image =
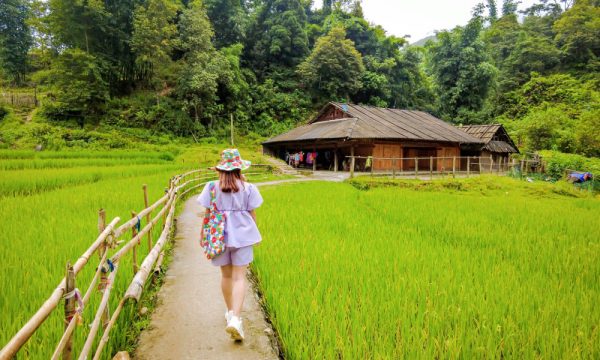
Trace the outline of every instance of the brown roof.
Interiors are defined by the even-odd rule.
[[[450,142],[482,144],[483,141],[466,133],[447,123],[425,112],[364,106],[350,104],[328,103],[319,114],[307,124],[275,137],[265,142],[265,144],[281,142],[324,139],[397,139]],[[346,116],[342,119],[318,121],[321,114],[331,106],[338,107]]]
[[[483,149],[493,152],[510,153],[517,153],[519,152],[516,146],[506,131],[501,124],[488,124],[486,125],[469,125],[459,126],[458,128],[473,136],[484,140],[486,144]]]

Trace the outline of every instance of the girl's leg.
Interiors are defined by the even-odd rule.
[[[246,274],[247,264],[242,266],[233,266],[232,273],[233,284],[232,299],[232,308],[234,315],[239,317],[242,309],[246,290]]]
[[[221,286],[224,300],[226,304],[228,310],[232,310],[233,304],[232,300],[233,290],[233,267],[230,263],[229,265],[225,265],[220,267],[221,268],[222,276]]]

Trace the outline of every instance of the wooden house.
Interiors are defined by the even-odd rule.
[[[473,155],[488,158],[492,158],[495,163],[504,162],[502,163],[507,163],[511,154],[520,152],[510,137],[504,127],[500,124],[491,124],[489,125],[471,125],[459,126],[458,128],[475,137],[483,140],[485,144],[480,151],[472,154]]]
[[[365,157],[371,156],[375,159],[371,165],[374,170],[389,170],[393,169],[408,171],[418,168],[423,170],[430,169],[437,171],[452,168],[453,158],[461,157],[461,151],[479,151],[485,142],[425,112],[354,105],[331,102],[326,105],[317,115],[306,124],[274,137],[263,143],[263,152],[284,159],[289,154],[300,152],[317,152],[317,159],[312,168],[328,170],[346,170],[349,156],[363,157],[356,160],[355,168],[362,170],[370,166]],[[414,158],[422,158],[415,162]]]

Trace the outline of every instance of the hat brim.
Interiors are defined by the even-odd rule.
[[[249,168],[251,164],[251,162],[246,160],[242,160],[240,165],[234,165],[231,163],[221,163],[216,166],[217,169],[224,171],[231,171],[237,169],[241,170],[245,170]]]

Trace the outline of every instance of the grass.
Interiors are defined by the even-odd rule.
[[[333,358],[356,359],[428,358],[599,358],[600,352],[600,231],[597,218],[600,202],[592,197],[581,198],[553,192],[546,185],[530,184],[511,179],[483,179],[428,185],[418,182],[401,182],[401,186],[372,187],[365,192],[349,184],[307,183],[263,188],[265,202],[258,215],[264,242],[257,250],[253,268],[265,297],[268,312],[279,334],[287,359]]]

